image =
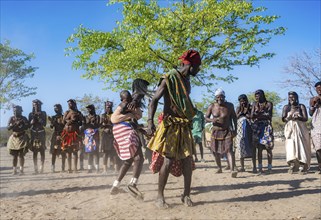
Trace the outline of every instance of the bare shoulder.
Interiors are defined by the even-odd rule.
[[[233,103],[229,102],[225,102],[226,108],[230,109],[228,110],[233,110],[234,112],[234,107]]]
[[[233,108],[234,110],[234,104],[230,102],[227,102],[225,103],[228,108]]]
[[[208,109],[212,109],[215,105],[215,103],[211,103],[208,107]]]

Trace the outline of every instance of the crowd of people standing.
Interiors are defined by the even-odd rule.
[[[190,76],[196,76],[200,69],[201,57],[196,50],[188,50],[180,57],[181,67],[172,70],[161,78],[159,85],[149,105],[148,110],[147,128],[143,131],[138,125],[138,121],[142,116],[140,97],[125,90],[120,93],[121,103],[113,113],[113,103],[109,101],[105,102],[105,112],[101,115],[97,115],[93,104],[86,106],[87,114],[83,115],[77,108],[76,100],[72,99],[67,100],[69,110],[64,113],[60,104],[54,105],[55,115],[47,117],[46,112],[41,110],[42,102],[37,99],[33,101],[33,109],[27,118],[22,115],[22,107],[17,105],[13,109],[14,116],[9,119],[8,128],[12,133],[8,141],[7,147],[13,158],[13,174],[17,174],[18,157],[20,161],[20,175],[24,172],[24,156],[30,149],[33,153],[34,173],[43,173],[44,169],[46,142],[46,134],[45,130],[47,118],[53,131],[50,143],[51,163],[52,172],[56,171],[55,165],[57,156],[61,155],[62,161],[61,170],[71,173],[80,170],[84,170],[84,154],[88,155],[88,172],[99,171],[99,165],[100,153],[103,152],[103,171],[107,173],[107,161],[109,157],[118,175],[112,185],[110,194],[117,195],[122,180],[132,165],[133,169],[132,177],[127,187],[127,191],[136,198],[143,199],[143,195],[137,187],[139,177],[141,173],[144,159],[142,148],[143,142],[142,137],[146,136],[148,140],[147,148],[152,151],[150,169],[155,173],[159,172],[158,192],[155,204],[161,208],[167,208],[169,204],[165,202],[164,192],[168,177],[170,173],[177,177],[183,175],[184,179],[184,189],[180,199],[185,206],[194,206],[190,196],[192,172],[195,168],[195,162],[205,162],[202,141],[202,134],[206,122],[212,124],[211,133],[210,149],[217,165],[216,173],[223,173],[221,158],[226,155],[232,178],[236,178],[239,172],[245,172],[244,158],[252,158],[252,173],[272,173],[272,167],[274,140],[272,124],[273,104],[267,100],[263,90],[254,91],[255,101],[250,104],[247,95],[241,94],[238,98],[239,104],[236,109],[232,103],[226,101],[223,89],[216,89],[214,102],[209,105],[205,114],[195,108],[189,96],[191,91]],[[309,111],[299,101],[297,92],[288,92],[288,104],[284,106],[282,113],[282,120],[286,123],[284,132],[285,138],[286,160],[289,166],[289,173],[299,172],[303,174],[307,172],[310,166],[311,156],[311,142],[316,152],[318,167],[318,172],[321,173],[321,81],[315,84],[317,96],[311,98]],[[164,101],[163,111],[157,127],[153,124],[158,102],[162,97]],[[240,161],[240,168],[236,168],[234,148],[238,149]],[[267,170],[263,169],[263,150],[267,151]],[[308,111],[312,119],[311,136],[306,124],[308,118]],[[198,159],[195,146],[199,146],[201,160]],[[38,153],[40,153],[40,165],[38,168]],[[64,165],[67,158],[67,171]],[[30,129],[30,138],[26,132]]]

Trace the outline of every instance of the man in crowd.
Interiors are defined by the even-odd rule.
[[[221,89],[217,89],[215,92],[215,102],[211,104],[208,108],[205,116],[205,120],[212,123],[213,125],[211,139],[211,150],[213,153],[218,169],[215,173],[222,173],[221,158],[223,154],[227,155],[228,164],[231,171],[231,175],[234,179],[237,175],[237,171],[234,170],[235,163],[235,159],[233,149],[233,139],[236,135],[236,130],[237,122],[236,115],[233,104],[225,100],[225,92]]]
[[[196,76],[200,69],[201,61],[200,54],[194,50],[188,50],[179,58],[182,62],[180,68],[172,70],[162,78],[155,94],[150,103],[148,115],[148,135],[154,135],[147,146],[165,159],[160,169],[158,184],[158,194],[155,204],[160,208],[168,208],[168,205],[165,201],[164,194],[164,190],[167,182],[171,167],[175,160],[180,162],[179,168],[184,176],[184,191],[181,197],[181,201],[187,206],[194,206],[190,197],[192,171],[193,153],[195,152],[192,134],[191,132],[192,120],[196,111],[190,99],[189,95],[191,91],[190,76]],[[156,130],[154,123],[154,117],[160,97],[164,97],[163,119]]]

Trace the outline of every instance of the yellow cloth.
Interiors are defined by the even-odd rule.
[[[11,135],[9,138],[7,145],[7,149],[10,150],[18,150],[26,148],[30,147],[29,146],[29,136],[24,132],[22,132],[22,133],[18,135],[12,134]]]
[[[195,150],[191,129],[191,122],[187,119],[180,118],[176,117],[168,116],[163,119],[163,120],[159,125],[154,135],[148,144],[148,148],[161,154],[162,156],[175,159],[180,160],[192,155]]]

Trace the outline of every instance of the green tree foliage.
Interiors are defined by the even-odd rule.
[[[66,41],[72,45],[66,51],[66,55],[75,54],[74,68],[85,70],[83,77],[89,79],[97,77],[106,83],[107,87],[116,90],[129,87],[134,78],[143,78],[155,86],[162,74],[178,64],[178,58],[185,50],[193,48],[199,51],[202,57],[202,70],[193,81],[195,85],[207,87],[210,91],[215,82],[220,80],[231,82],[237,78],[231,74],[219,75],[220,69],[231,70],[238,65],[258,65],[260,60],[272,58],[275,54],[260,49],[267,45],[274,35],[282,35],[286,29],[282,27],[270,27],[279,16],[273,15],[266,15],[266,8],[253,6],[252,1],[226,0],[219,1],[211,0],[189,0],[173,1],[171,5],[166,6],[164,1],[148,0],[111,0],[110,4],[122,3],[123,18],[111,32],[105,32],[94,30],[81,26]]]
[[[283,122],[281,117],[279,116],[274,116],[272,119],[272,125],[275,137],[284,137],[284,131],[285,123]]]
[[[320,48],[310,52],[302,52],[301,54],[297,54],[289,58],[289,63],[284,67],[284,71],[287,76],[285,80],[281,82],[282,88],[289,88],[289,90],[299,92],[297,93],[301,94],[303,99],[308,99],[315,95],[315,89],[314,87],[315,83],[321,81],[321,52]]]
[[[214,102],[214,98],[215,99],[213,95],[204,95],[203,93],[202,100],[200,101],[193,100],[193,102],[196,108],[201,111],[205,114],[206,111],[210,104]]]
[[[95,96],[91,94],[84,94],[84,96],[83,97],[79,97],[75,98],[76,102],[77,102],[77,106],[80,112],[81,111],[85,116],[88,112],[85,106],[93,104],[94,105],[96,110],[96,114],[102,114],[104,111],[104,104],[107,100],[101,98],[97,96]]]
[[[32,78],[37,68],[36,67],[28,66],[27,62],[29,62],[34,58],[33,54],[29,55],[18,49],[12,48],[10,46],[10,41],[5,41],[4,43],[0,43],[0,102],[1,108],[6,109],[10,109],[13,101],[21,100],[21,98],[36,94],[36,87],[29,87],[25,85],[25,78]]]

